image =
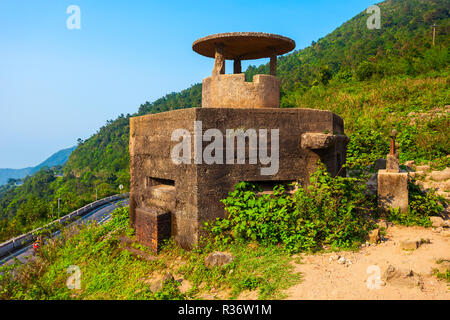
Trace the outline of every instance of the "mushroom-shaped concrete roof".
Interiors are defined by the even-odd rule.
[[[295,41],[283,36],[272,34],[256,32],[235,32],[231,33],[223,33],[212,35],[198,39],[194,42],[192,47],[194,51],[204,56],[215,58],[216,44],[223,44],[223,53],[226,60],[233,60],[237,59],[242,60],[247,60],[264,58],[273,56],[274,55],[281,55],[291,51],[295,48]]]

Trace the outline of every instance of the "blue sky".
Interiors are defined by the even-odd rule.
[[[281,34],[295,40],[299,49],[309,46],[311,42],[325,36],[346,21],[379,1],[357,0],[337,0],[219,1],[167,1],[35,0],[1,0],[0,8],[0,168],[19,168],[36,165],[58,150],[75,145],[78,138],[86,139],[96,132],[107,120],[115,118],[122,113],[135,113],[142,102],[155,100],[168,93],[184,89],[208,76],[213,68],[213,60],[198,55],[191,50],[192,44],[197,38],[220,32],[251,31]],[[66,21],[71,16],[65,12],[69,5],[78,5],[81,10],[81,30],[67,30]],[[257,60],[250,63],[258,65],[267,61]]]

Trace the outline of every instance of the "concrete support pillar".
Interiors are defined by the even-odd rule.
[[[223,43],[217,43],[215,47],[215,65],[213,71],[213,76],[223,74],[225,74],[225,64],[224,47]]]
[[[241,60],[239,59],[235,59],[234,62],[234,74],[238,74],[242,73]]]
[[[273,54],[270,58],[270,75],[275,76],[277,75],[277,58],[276,54]]]

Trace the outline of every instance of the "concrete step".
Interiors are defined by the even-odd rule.
[[[163,185],[154,186],[149,188],[149,206],[155,207],[174,212],[176,207],[176,190],[175,186]]]

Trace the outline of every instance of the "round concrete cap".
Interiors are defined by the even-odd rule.
[[[216,44],[222,43],[224,46],[224,53],[225,59],[230,60],[238,59],[243,60],[247,60],[264,58],[272,56],[273,54],[280,55],[287,53],[293,50],[296,46],[295,41],[283,36],[272,34],[256,32],[235,32],[231,33],[224,33],[216,34],[201,38],[194,42],[192,47],[195,52],[207,57],[215,58],[215,50]]]

